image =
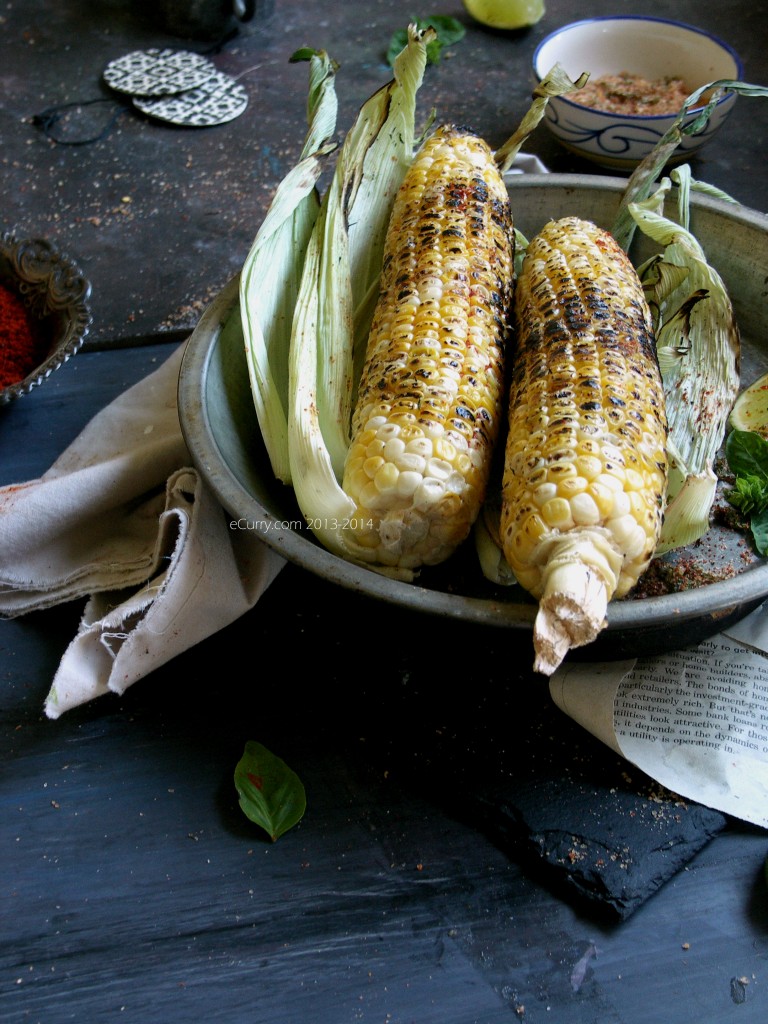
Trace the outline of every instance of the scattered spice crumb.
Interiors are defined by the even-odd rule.
[[[633,600],[688,591],[713,583],[732,578],[736,575],[736,570],[732,564],[725,565],[719,568],[703,568],[695,558],[682,556],[674,561],[667,561],[663,559],[655,559],[629,596]]]

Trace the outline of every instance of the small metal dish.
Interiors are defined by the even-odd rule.
[[[79,350],[89,330],[92,320],[88,301],[92,287],[76,263],[45,239],[18,239],[8,232],[0,235],[0,282],[22,300],[30,319],[43,334],[43,357],[22,379],[0,389],[0,405],[5,405],[39,385]]]

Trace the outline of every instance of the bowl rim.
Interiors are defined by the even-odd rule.
[[[543,48],[555,38],[578,27],[603,22],[635,22],[658,23],[672,26],[697,35],[706,37],[731,56],[736,66],[735,80],[742,80],[744,73],[744,64],[738,52],[726,41],[710,31],[675,19],[658,16],[622,14],[623,15],[599,15],[568,23],[550,32],[537,44],[532,57],[532,68],[537,83],[541,82],[543,77],[538,69],[539,57]],[[582,104],[570,99],[565,95],[552,98],[578,110],[583,110],[601,118],[626,120],[639,122],[673,120],[678,114],[618,114]],[[716,102],[715,107],[719,108],[725,103],[734,101],[736,95],[732,92],[727,92]],[[707,106],[703,103],[690,109],[686,116],[692,117]]]

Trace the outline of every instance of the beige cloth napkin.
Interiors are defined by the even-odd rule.
[[[44,705],[50,718],[108,692],[120,694],[133,683],[242,615],[254,605],[285,562],[250,531],[230,530],[229,519],[193,466],[179,426],[176,395],[183,344],[154,372],[121,395],[97,415],[40,479],[0,488],[0,615],[7,618],[77,599],[87,600],[78,632],[64,654]]]

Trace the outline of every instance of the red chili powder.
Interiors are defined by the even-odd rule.
[[[0,388],[5,388],[22,380],[45,360],[47,353],[48,340],[40,323],[30,316],[21,298],[11,289],[0,281]]]

